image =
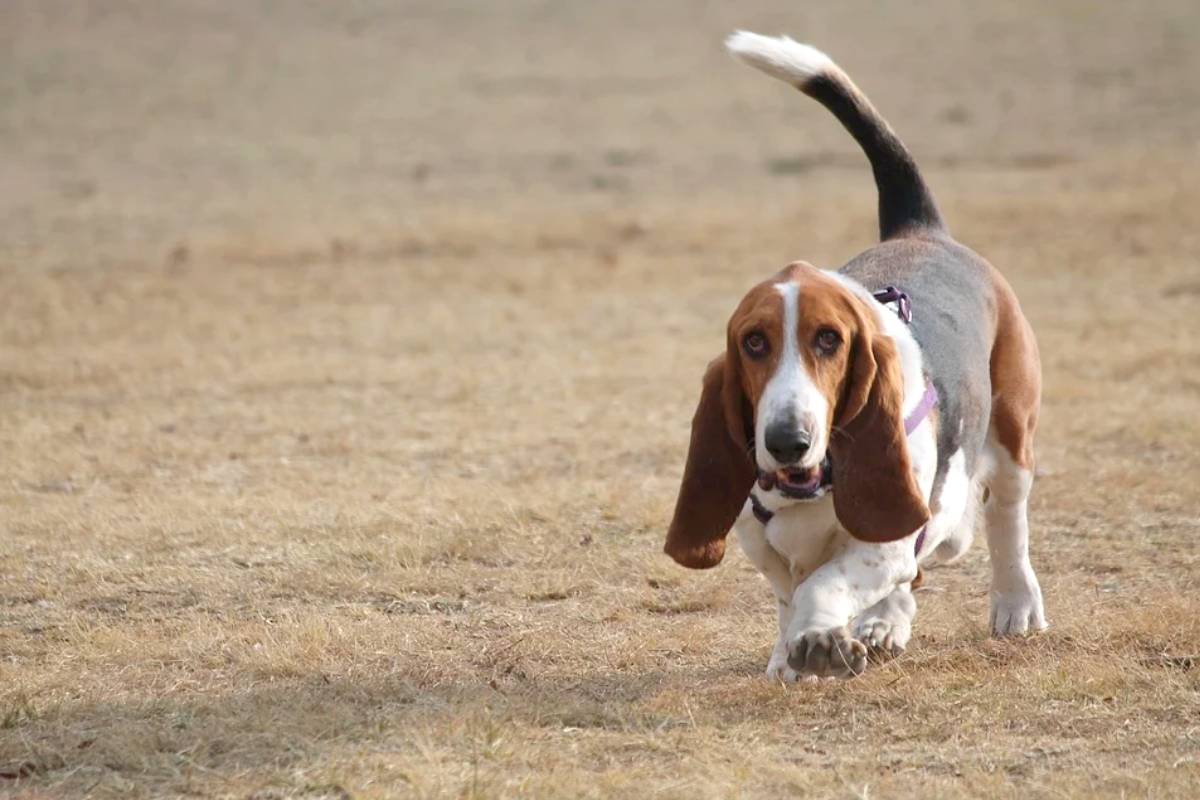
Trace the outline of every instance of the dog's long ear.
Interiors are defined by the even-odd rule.
[[[718,564],[724,556],[726,537],[744,505],[755,477],[754,465],[748,451],[752,437],[747,427],[748,405],[734,366],[729,364],[723,355],[708,366],[703,382],[701,397],[693,418],[690,444],[679,494],[663,551],[683,566],[698,569],[710,568]]]
[[[912,534],[928,521],[930,513],[917,484],[908,454],[902,402],[902,376],[895,346],[891,338],[875,334],[860,315],[860,331],[854,340],[846,387],[838,410],[830,446],[833,464],[833,492],[835,512],[842,526],[856,539],[873,542],[893,541]]]

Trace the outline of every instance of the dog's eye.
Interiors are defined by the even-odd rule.
[[[747,334],[743,337],[742,344],[745,351],[750,357],[755,359],[764,357],[769,351],[769,344],[765,336],[760,332],[755,331]]]
[[[822,353],[828,355],[836,352],[842,341],[840,335],[835,331],[831,329],[822,329],[816,334],[815,342],[816,348]]]

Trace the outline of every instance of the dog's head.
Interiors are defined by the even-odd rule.
[[[901,370],[893,340],[882,333],[871,303],[828,274],[800,261],[748,291],[728,323],[726,352],[709,364],[694,419],[684,475],[664,550],[678,562],[694,569],[714,566],[723,559],[726,536],[742,508],[758,472],[770,475],[786,495],[800,499],[819,497],[823,462],[832,460],[834,506],[840,524],[857,539],[879,542],[901,539],[921,527],[930,517],[908,459],[903,419]]]

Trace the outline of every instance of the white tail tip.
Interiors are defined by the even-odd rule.
[[[835,68],[834,62],[824,53],[811,46],[799,43],[785,36],[774,37],[764,36],[746,31],[736,31],[725,40],[726,47],[736,58],[776,78],[798,87],[802,86],[810,80]]]

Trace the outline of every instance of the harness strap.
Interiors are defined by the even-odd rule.
[[[919,403],[905,419],[904,423],[906,435],[911,435],[939,402],[939,396],[935,386],[932,382],[926,381],[925,390]]]
[[[874,299],[885,305],[893,302],[897,303],[897,314],[905,324],[912,324],[912,314],[911,301],[908,295],[894,286],[888,286],[872,293]]]

